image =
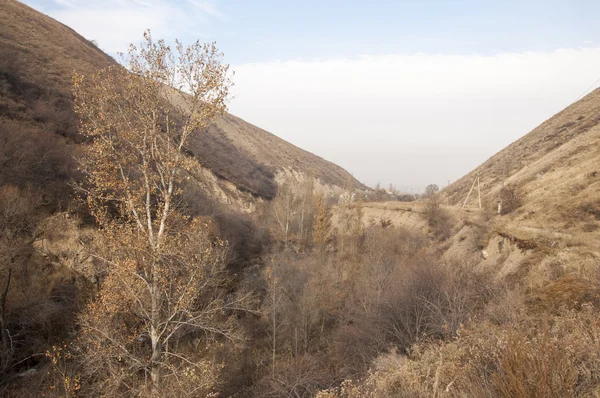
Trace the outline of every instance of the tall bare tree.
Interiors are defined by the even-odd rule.
[[[113,66],[89,76],[73,75],[75,109],[81,121],[81,130],[90,140],[81,168],[87,177],[86,196],[90,210],[103,232],[102,252],[95,255],[107,265],[107,275],[102,285],[98,299],[91,303],[81,320],[84,337],[89,348],[95,351],[87,365],[90,377],[99,382],[108,394],[118,394],[135,388],[137,374],[148,374],[154,393],[164,395],[167,375],[170,380],[194,379],[198,389],[206,387],[212,380],[205,363],[181,351],[180,344],[187,336],[220,335],[232,340],[240,339],[225,312],[225,299],[218,291],[223,271],[223,243],[208,241],[205,223],[185,217],[179,213],[175,202],[181,181],[191,164],[185,154],[185,145],[191,134],[205,129],[225,110],[231,84],[227,65],[222,63],[222,55],[213,44],[195,43],[187,47],[177,42],[174,50],[162,40],[154,41],[148,30],[140,47],[132,45],[124,59],[127,69]],[[202,390],[187,390],[197,396]]]

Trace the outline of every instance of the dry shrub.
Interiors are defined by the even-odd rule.
[[[64,205],[70,198],[71,189],[68,184],[69,180],[75,176],[74,162],[68,146],[60,138],[45,130],[29,126],[14,120],[0,119],[0,172],[0,180],[4,184],[12,184],[22,188],[29,185],[43,192],[47,202],[53,206]]]
[[[485,305],[492,296],[493,287],[486,275],[475,273],[469,270],[459,269],[442,265],[428,264],[405,270],[395,285],[400,288],[390,289],[385,297],[383,305],[380,309],[380,318],[384,320],[385,328],[393,337],[392,341],[396,347],[407,350],[415,343],[440,339],[446,339],[454,337],[462,325],[482,314]]]
[[[441,263],[434,252],[428,251],[422,237],[403,230],[372,228],[365,232],[364,251],[361,264],[350,277],[348,286],[349,296],[346,302],[346,310],[334,335],[335,351],[341,365],[340,371],[341,377],[354,377],[365,372],[375,357],[394,346],[401,352],[408,352],[413,344],[454,338],[462,325],[483,315],[485,304],[493,297],[494,285],[486,275],[473,272],[468,265]]]
[[[519,320],[524,307],[523,302],[524,302],[523,295],[519,289],[505,289],[499,288],[487,305],[485,309],[485,317],[491,322],[497,325],[515,325]]]
[[[496,392],[496,396],[507,398],[560,397],[573,397],[575,385],[578,376],[577,365],[574,360],[564,348],[564,342],[549,333],[544,333],[531,339],[521,335],[511,335],[497,363],[497,371],[492,374],[492,384]]]
[[[45,204],[40,198],[39,192],[31,188],[21,189],[15,186],[5,185],[0,188],[0,276],[2,300],[0,300],[0,317],[2,345],[0,353],[0,384],[10,382],[19,384],[22,372],[35,372],[44,362],[44,353],[52,344],[56,344],[73,334],[75,313],[82,302],[82,287],[90,289],[75,272],[44,258],[35,250],[34,243],[45,236],[56,217],[46,218],[45,212],[39,208]]]
[[[446,209],[442,208],[439,194],[433,194],[428,197],[426,206],[425,215],[428,224],[436,238],[442,241],[446,240],[452,235],[454,224],[452,217]]]
[[[323,371],[323,363],[328,361],[321,355],[305,354],[307,353],[296,356],[290,355],[282,356],[278,361],[275,374],[264,377],[257,382],[256,389],[260,397],[270,397],[274,398],[279,397],[313,397],[318,391],[331,385],[331,379],[329,373]]]
[[[359,202],[354,202],[349,204],[340,206],[337,208],[339,222],[336,239],[338,250],[352,261],[356,261],[360,253],[363,249],[362,245],[364,237],[363,212],[363,205]]]
[[[320,252],[310,257],[301,257],[291,251],[273,255],[264,273],[263,296],[261,306],[263,325],[255,325],[255,344],[260,346],[253,351],[254,361],[257,365],[254,392],[256,396],[313,396],[315,391],[331,385],[333,380],[337,380],[335,372],[336,357],[326,354],[329,350],[331,334],[343,310],[345,296],[341,276],[334,263],[330,261]]]
[[[524,194],[519,186],[515,184],[507,184],[501,188],[500,194],[500,198],[502,203],[502,207],[501,214],[505,215],[511,213],[523,205]]]
[[[594,396],[600,386],[600,314],[597,308],[587,304],[579,310],[563,310],[555,316],[524,321],[507,329],[484,322],[460,330],[459,338],[450,342],[414,345],[406,357],[393,352],[383,355],[377,359],[371,372],[365,379],[346,383],[340,389],[324,392],[322,397],[361,397],[365,396],[384,397],[501,397],[505,398],[574,397]]]
[[[528,299],[528,303],[532,311],[543,311],[547,312],[551,311],[555,312],[564,307],[579,309],[583,305],[587,303],[597,303],[600,296],[600,289],[598,285],[574,275],[566,275],[545,286],[534,291]]]
[[[564,397],[587,396],[597,391],[600,386],[600,371],[598,367],[600,360],[600,325],[598,309],[586,303],[578,310],[563,310],[555,317],[548,320],[548,322],[540,321],[526,328],[522,327],[508,334],[503,350],[495,362],[495,369],[491,375],[492,382],[487,394],[500,397],[530,398],[537,397]]]
[[[600,220],[600,205],[596,200],[591,202],[583,203],[578,208],[578,212],[582,215],[581,219],[584,220],[588,219],[590,215],[596,220]]]
[[[597,223],[586,223],[585,225],[584,223],[583,230],[585,232],[593,232],[597,231],[600,227]]]
[[[480,211],[475,221],[473,222],[465,220],[464,224],[471,227],[472,234],[470,234],[471,242],[471,246],[473,250],[483,250],[488,245],[491,234],[492,221],[495,213],[490,206],[484,206]]]

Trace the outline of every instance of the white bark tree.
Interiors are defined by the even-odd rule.
[[[214,44],[195,43],[187,48],[178,42],[174,51],[161,40],[155,42],[147,31],[141,48],[132,45],[125,59],[127,69],[111,67],[88,77],[74,75],[75,109],[81,121],[81,131],[90,139],[81,167],[88,180],[83,188],[91,211],[103,233],[104,240],[96,257],[107,264],[108,274],[102,285],[98,299],[91,303],[81,320],[85,342],[92,353],[87,364],[91,379],[100,380],[105,392],[116,393],[134,388],[136,374],[147,371],[155,394],[165,395],[163,379],[197,378],[197,386],[209,385],[213,377],[199,358],[184,355],[177,347],[184,336],[202,333],[237,341],[240,337],[224,310],[225,306],[236,307],[236,302],[227,304],[219,291],[224,262],[224,243],[208,241],[205,223],[182,216],[178,211],[175,201],[184,172],[191,165],[185,154],[185,146],[191,134],[206,129],[225,108],[230,86],[228,68]],[[149,340],[150,356],[132,346],[133,341],[143,342]]]

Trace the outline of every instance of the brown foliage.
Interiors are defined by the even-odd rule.
[[[153,394],[162,396],[183,394],[204,395],[212,392],[220,365],[206,358],[221,338],[238,343],[242,338],[232,313],[243,308],[242,298],[227,297],[224,277],[225,244],[217,238],[208,239],[208,226],[200,220],[181,215],[176,203],[185,169],[189,167],[185,152],[186,141],[194,131],[205,128],[224,110],[229,88],[228,66],[221,63],[222,56],[213,45],[194,44],[186,48],[178,42],[174,52],[161,40],[155,42],[146,31],[143,44],[139,49],[132,45],[126,59],[128,71],[117,66],[102,70],[85,79],[80,75],[74,74],[75,109],[81,119],[82,131],[91,141],[81,162],[88,183],[83,187],[90,210],[103,233],[95,254],[107,269],[97,297],[80,317],[81,332],[76,346],[85,389],[109,395]],[[196,350],[184,350],[184,343],[195,342]]]
[[[508,184],[503,186],[500,192],[500,199],[502,203],[502,209],[501,214],[507,214],[511,213],[517,209],[522,206],[524,198],[521,188],[517,185],[513,184]]]
[[[441,205],[439,195],[435,193],[431,193],[427,199],[425,213],[425,218],[435,237],[440,240],[446,240],[452,235],[452,231],[454,224],[452,217]]]
[[[316,198],[316,206],[315,215],[312,234],[313,236],[313,242],[317,248],[324,248],[330,238],[330,217],[323,195],[319,194]]]

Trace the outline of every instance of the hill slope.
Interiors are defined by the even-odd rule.
[[[600,145],[600,88],[550,118],[532,131],[496,154],[471,172],[443,190],[442,206],[454,219],[453,236],[442,245],[447,257],[469,257],[475,263],[502,279],[538,284],[542,284],[557,276],[572,273],[589,276],[597,272],[596,264],[600,256]],[[428,231],[422,203],[389,203],[368,203],[363,206],[364,224],[388,220],[394,225]],[[522,205],[507,214],[496,215],[501,189],[508,185],[515,187]],[[471,195],[464,209],[461,208],[478,173],[480,177],[481,193],[484,210],[479,210],[476,189]]]
[[[470,173],[443,190],[452,204],[463,204],[474,177],[480,172],[483,198],[494,202],[503,183],[511,183],[520,186],[525,194],[531,195],[531,200],[543,196],[556,204],[564,200],[571,200],[575,192],[569,188],[575,179],[582,178],[581,183],[588,184],[585,175],[594,171],[598,166],[598,150],[597,143],[600,137],[600,89],[597,89],[579,101],[571,105],[544,122],[532,131],[493,156]],[[551,195],[541,194],[540,189],[548,191]]]
[[[503,185],[509,184],[516,188],[522,205],[508,214],[495,217],[487,223],[487,236],[482,247],[491,258],[481,263],[500,276],[514,275],[538,283],[565,273],[574,272],[581,276],[595,274],[600,244],[600,88],[588,95],[547,120],[528,134],[493,156],[470,173],[443,190],[451,205],[462,206],[475,175],[480,174],[482,199],[489,212],[496,213],[497,205]],[[508,257],[502,247],[508,240],[514,247],[514,258]],[[471,198],[466,207],[476,207],[475,198]],[[470,233],[469,228],[465,228],[462,235]],[[460,244],[456,244],[455,250],[461,250]]]
[[[80,143],[81,138],[77,133],[71,98],[71,75],[74,70],[84,74],[116,63],[113,59],[98,49],[95,45],[64,25],[14,0],[5,0],[0,5],[0,18],[3,22],[0,26],[0,137],[6,149],[0,156],[0,162],[6,162],[3,174],[4,179],[17,181],[13,170],[9,172],[10,165],[16,162],[14,154],[27,138],[36,137],[29,145],[28,153],[45,153],[50,151],[33,148],[37,143],[47,143],[57,151],[64,150],[64,145]],[[241,190],[263,198],[272,198],[276,191],[275,173],[285,168],[316,177],[324,184],[343,186],[348,179],[352,179],[351,175],[336,165],[290,144],[285,141],[230,114],[226,114],[206,132],[198,132],[191,141],[189,150],[198,158],[202,164],[222,180],[226,180]],[[54,163],[66,163],[57,168],[64,171],[70,167],[64,153]],[[21,169],[19,182],[28,179],[28,174],[35,173],[32,168],[28,172]],[[23,133],[16,140],[13,132],[18,130]],[[52,178],[57,177],[58,172],[53,172]],[[74,147],[65,152],[73,152]],[[357,186],[363,185],[354,181]]]

